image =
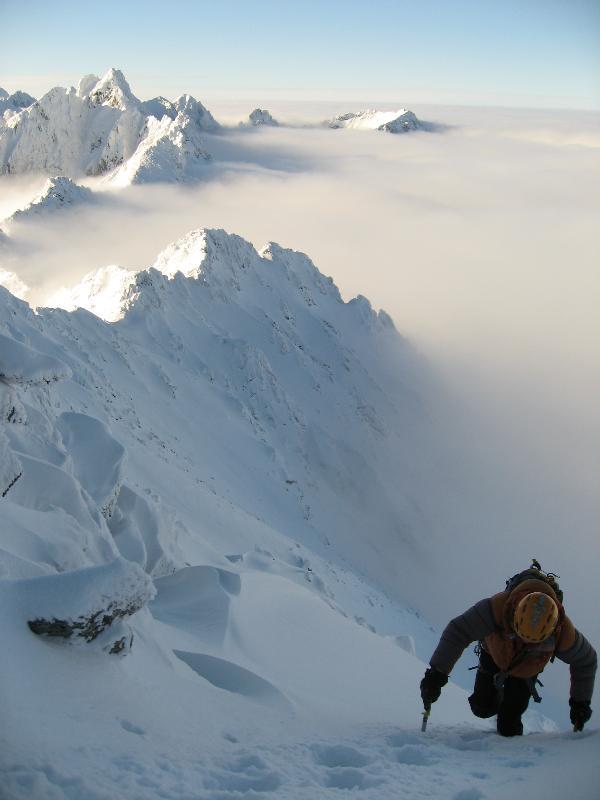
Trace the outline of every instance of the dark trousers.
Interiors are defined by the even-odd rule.
[[[494,675],[500,671],[498,667],[488,653],[481,651],[480,662],[476,675],[473,694],[468,698],[472,711],[477,717],[488,718],[497,715],[497,732],[504,736],[522,735],[524,729],[520,718],[528,706],[531,693],[528,683],[523,679],[508,676],[505,681],[503,692],[499,692],[494,683]]]

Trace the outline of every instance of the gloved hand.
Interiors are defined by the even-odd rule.
[[[575,730],[581,731],[586,723],[591,718],[592,712],[590,705],[590,701],[580,701],[571,699],[569,700],[570,710],[570,718]]]
[[[428,708],[440,697],[442,687],[448,682],[448,677],[431,666],[430,668],[426,670],[425,675],[420,684],[420,690],[422,699],[425,707]]]

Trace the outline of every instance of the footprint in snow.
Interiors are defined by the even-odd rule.
[[[205,782],[205,787],[210,790],[217,790],[216,798],[225,797],[220,792],[232,792],[234,797],[239,797],[239,793],[264,793],[276,791],[281,786],[281,779],[278,773],[271,769],[263,759],[253,754],[241,754],[233,760],[225,763],[223,769],[212,772]]]
[[[325,780],[325,787],[345,790],[350,790],[354,789],[363,790],[380,784],[366,776],[359,769],[351,768],[337,768],[329,770]]]
[[[436,763],[438,759],[432,757],[426,749],[420,746],[406,744],[398,749],[395,758],[398,763],[407,765],[428,767]]]
[[[320,745],[316,744],[311,747],[314,760],[317,764],[328,769],[323,779],[323,785],[327,788],[346,790],[364,790],[380,786],[382,781],[364,773],[361,768],[365,767],[371,763],[372,759],[364,753],[351,746],[343,745]]]
[[[318,764],[329,768],[344,767],[365,767],[371,760],[364,754],[352,747],[343,745],[326,746],[324,745],[314,745],[312,749],[315,760]]]
[[[423,738],[419,738],[412,734],[410,734],[401,732],[392,734],[386,737],[386,742],[392,747],[401,747],[407,744],[420,744]]]
[[[485,795],[477,789],[473,788],[461,790],[453,796],[452,800],[484,800]]]
[[[453,734],[445,743],[447,747],[462,751],[485,751],[490,750],[497,739],[497,735],[494,731],[480,730],[458,734],[458,735]]]
[[[145,735],[145,730],[142,728],[127,720],[120,720],[120,724],[123,729],[128,732],[141,736]]]

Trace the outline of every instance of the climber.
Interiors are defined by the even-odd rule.
[[[434,702],[438,699],[452,669],[466,647],[475,640],[479,642],[476,652],[480,657],[473,692],[468,699],[474,716],[485,718],[497,716],[497,732],[504,736],[523,735],[521,717],[527,708],[531,697],[538,703],[541,699],[536,689],[537,677],[547,664],[556,658],[570,665],[571,678],[570,699],[570,717],[574,730],[580,731],[591,716],[591,704],[597,661],[596,651],[565,614],[562,604],[563,597],[553,574],[542,572],[538,562],[534,560],[532,567],[508,580],[506,590],[480,601],[447,624],[420,685],[421,695],[427,713]]]

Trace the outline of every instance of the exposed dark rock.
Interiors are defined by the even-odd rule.
[[[2,493],[1,497],[5,497],[10,490],[15,484],[23,474],[22,472],[19,472],[13,479]]]
[[[99,610],[90,616],[83,616],[73,620],[51,619],[40,618],[28,621],[28,626],[34,634],[68,639],[72,636],[82,637],[88,643],[95,639],[116,621],[133,614],[141,608],[145,603],[137,599],[121,607],[115,603],[109,604],[107,608]],[[109,652],[121,652],[125,647],[125,643],[124,639],[114,643]],[[121,646],[115,649],[121,641]]]

